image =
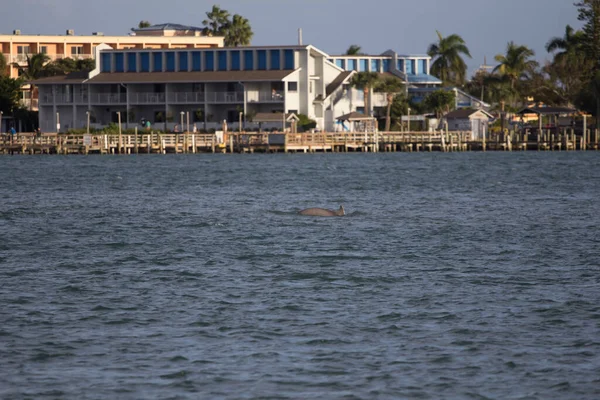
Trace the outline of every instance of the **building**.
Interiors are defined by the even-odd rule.
[[[471,131],[471,139],[476,140],[487,136],[489,121],[494,117],[489,113],[482,109],[463,108],[452,111],[444,116],[444,118],[448,125],[448,129],[452,131]]]
[[[429,56],[399,56],[390,51],[378,56],[331,56],[311,45],[273,46],[253,46],[234,48],[200,49],[181,48],[151,49],[121,49],[106,45],[96,46],[96,69],[89,73],[47,78],[36,81],[40,94],[40,126],[43,131],[55,131],[58,122],[61,130],[86,127],[88,114],[91,126],[101,127],[118,121],[119,115],[125,127],[139,126],[140,120],[150,121],[157,129],[172,130],[176,124],[187,123],[189,114],[190,123],[201,124],[201,129],[217,128],[225,120],[231,129],[237,129],[240,113],[244,115],[244,128],[252,128],[252,116],[258,113],[284,113],[303,114],[316,121],[317,129],[332,131],[338,129],[337,118],[353,111],[366,111],[363,91],[352,88],[350,82],[352,75],[359,71],[367,70],[397,77],[407,83],[408,91],[437,90],[442,82],[429,74]],[[387,106],[386,94],[371,91],[369,104],[374,108]],[[372,110],[368,110],[365,114],[372,115]]]
[[[18,77],[18,68],[14,67],[15,63],[23,67],[27,66],[27,57],[33,54],[40,53],[46,54],[52,62],[62,58],[85,59],[94,57],[96,45],[104,43],[115,49],[187,49],[224,47],[224,38],[201,35],[201,28],[187,26],[175,24],[162,24],[135,30],[129,35],[117,36],[106,36],[101,32],[96,32],[91,35],[75,35],[74,30],[66,30],[65,35],[36,35],[24,34],[19,30],[14,30],[12,35],[0,35],[0,50],[7,62],[9,70],[9,76],[14,78]],[[23,100],[25,106],[29,106],[29,97],[26,93]]]

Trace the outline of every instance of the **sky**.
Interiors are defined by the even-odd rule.
[[[551,58],[544,49],[545,45],[552,37],[564,35],[565,25],[581,28],[573,0],[372,0],[368,1],[330,0],[224,0],[220,1],[184,0],[14,0],[0,0],[0,34],[10,34],[15,29],[20,29],[23,34],[64,34],[67,29],[75,29],[75,34],[84,35],[99,31],[107,35],[126,35],[141,19],[160,24],[167,22],[200,26],[214,3],[233,14],[239,14],[248,19],[254,32],[252,45],[289,45],[298,43],[298,28],[302,28],[304,44],[310,44],[331,55],[343,54],[351,44],[359,45],[366,54],[380,54],[390,48],[400,54],[425,54],[429,45],[437,40],[436,29],[444,35],[457,34],[462,36],[471,52],[472,58],[466,60],[470,74],[487,58],[488,64],[493,64],[494,55],[504,52],[509,41],[528,46],[536,52],[536,58],[541,62]]]

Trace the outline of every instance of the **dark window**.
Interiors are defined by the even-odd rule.
[[[192,70],[195,71],[201,71],[201,61],[202,53],[197,51],[193,52],[192,53]]]
[[[244,53],[244,70],[254,70],[254,54],[252,50],[245,50]]]
[[[288,82],[288,91],[292,92],[296,92],[298,90],[298,86],[297,82]]]
[[[156,52],[154,53],[153,54],[153,72],[161,72],[163,68],[163,53],[161,52]]]
[[[128,53],[127,56],[127,71],[130,72],[136,72],[137,70],[137,53]]]
[[[276,70],[280,69],[280,51],[278,50],[271,50],[270,52],[270,56],[271,58],[270,60],[271,68],[269,69]]]
[[[231,70],[239,71],[240,69],[240,52],[238,51],[232,51],[231,53],[230,51],[231,61]]]
[[[266,50],[259,50],[257,51],[258,61],[258,70],[266,70],[267,68],[267,57]]]
[[[122,53],[115,53],[115,72],[124,72],[124,54]]]
[[[140,56],[140,72],[150,72],[150,60],[149,53],[141,53]]]
[[[295,69],[294,51],[287,49],[289,50],[284,50],[284,68],[287,69]]]
[[[102,53],[101,58],[101,71],[104,72],[111,72],[111,54],[109,53]]]
[[[179,71],[188,71],[188,53],[186,52],[180,52],[178,53],[179,57]]]
[[[174,72],[175,70],[175,53],[173,52],[166,52],[166,71],[170,72]]]
[[[227,51],[218,51],[218,70],[221,71],[226,71],[227,69]]]
[[[206,51],[205,54],[205,70],[208,71],[214,71],[214,52],[212,51]]]

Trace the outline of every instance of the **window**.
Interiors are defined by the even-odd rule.
[[[153,64],[153,72],[161,72],[163,68],[163,53],[161,52],[154,52],[153,54],[152,52]]]
[[[373,59],[372,61],[371,59],[371,72],[379,72],[380,66],[380,60]]]
[[[83,46],[72,46],[71,49],[71,55],[74,56],[80,55],[83,54]]]
[[[273,70],[279,70],[281,65],[280,60],[280,50],[275,50],[275,49],[270,51],[270,69]]]
[[[245,50],[244,53],[244,70],[254,70],[254,54],[252,50]]]
[[[227,69],[227,51],[218,51],[218,70],[221,71],[226,71]]]
[[[124,54],[122,53],[116,53],[114,54],[115,58],[115,72],[124,72]]]
[[[17,46],[17,53],[20,54],[30,54],[30,46],[26,45],[28,46]]]
[[[418,73],[423,74],[428,74],[427,67],[427,60],[423,59],[424,60],[419,60],[419,68]]]
[[[288,91],[291,92],[297,92],[298,88],[298,86],[297,82],[288,82]]]
[[[352,71],[352,70],[356,70],[357,65],[356,64],[356,59],[350,59],[348,60],[347,61],[347,66],[348,64],[347,70]]]
[[[413,74],[415,73],[414,64],[415,60],[407,60],[406,65],[406,73],[409,74]]]
[[[404,60],[402,59],[398,59],[397,62],[397,69],[400,71],[404,72]]]
[[[206,51],[205,54],[205,66],[204,70],[207,71],[214,71],[214,52],[212,51]]]
[[[238,51],[232,51],[231,53],[230,51],[231,61],[231,70],[239,71],[240,69],[240,52]]]
[[[343,69],[345,69],[345,60],[343,59],[336,59],[335,62],[337,66]]]
[[[311,79],[309,86],[309,92],[312,93],[313,91],[313,82]]]
[[[137,53],[128,53],[127,56],[127,72],[136,72],[137,70]]]
[[[258,63],[258,70],[266,70],[267,68],[267,63],[266,50],[259,50],[257,51]]]
[[[173,52],[167,52],[165,53],[166,57],[166,71],[169,72],[174,72],[175,70],[175,53]]]
[[[287,49],[288,50],[284,50],[284,67],[286,70],[289,69],[295,69],[295,61],[294,52],[293,50]]]
[[[40,48],[39,53],[44,54],[48,54],[48,47],[46,46],[41,46],[40,45],[39,50]]]
[[[384,72],[389,72],[390,70],[390,60],[384,59],[382,63],[383,71]]]
[[[150,72],[150,60],[149,53],[145,52],[147,53],[140,53],[140,72]]]
[[[180,52],[178,53],[179,63],[179,71],[188,71],[188,52]]]
[[[362,72],[367,71],[368,65],[368,60],[366,59],[360,59],[359,66],[359,71]]]
[[[194,51],[193,53],[192,51],[192,71],[201,71],[201,61],[202,53],[198,51]]]
[[[111,72],[111,66],[112,62],[110,53],[102,53],[101,56],[101,71],[104,72]]]

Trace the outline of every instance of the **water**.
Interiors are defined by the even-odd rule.
[[[600,152],[573,153],[349,154],[306,155],[38,156],[0,157],[0,399],[208,399],[309,398],[346,399],[447,398],[482,399],[595,399],[600,397]],[[343,203],[348,215],[340,219],[298,216],[298,209],[317,206],[335,208]]]

